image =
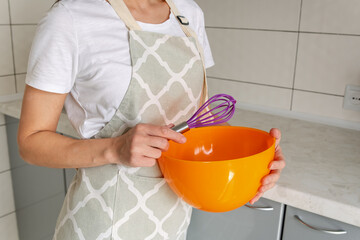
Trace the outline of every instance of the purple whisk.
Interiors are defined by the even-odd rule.
[[[187,131],[192,128],[202,127],[216,125],[226,122],[233,116],[235,110],[235,106],[236,100],[232,96],[225,94],[217,94],[212,97],[205,102],[195,113],[188,121],[178,124],[171,129],[177,132],[183,133]],[[216,103],[216,106],[209,111],[203,112],[209,105]]]

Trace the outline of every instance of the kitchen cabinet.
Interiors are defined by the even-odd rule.
[[[286,209],[285,219],[284,223],[283,240],[304,240],[302,239],[311,240],[360,240],[360,228],[331,219],[312,213],[305,211],[289,206],[287,206]]]
[[[262,198],[253,205],[243,206],[232,211],[221,213],[212,213],[193,209],[192,217],[187,236],[187,240],[217,240],[221,239],[232,240],[258,240],[262,239],[273,240],[280,240],[283,213],[284,209],[284,205],[273,201]]]
[[[264,208],[261,210],[244,206],[238,209],[224,213],[213,213],[205,212],[194,209],[188,233],[188,240],[218,240],[223,239],[230,240],[235,239],[260,240],[264,239],[271,240],[297,240],[301,239],[318,240],[324,239],[355,240],[360,240],[360,228],[320,216],[265,199],[260,199],[254,206]],[[29,165],[20,158],[18,151],[16,137],[17,136],[18,120],[14,118],[6,117],[6,128],[11,170],[20,240],[46,240],[51,239],[59,212],[67,189],[76,171],[72,169],[52,169]],[[296,219],[295,215],[299,216],[304,222],[317,228],[332,230],[344,230],[348,233],[334,235],[321,232],[308,228]]]
[[[18,119],[6,117],[6,127],[10,164],[10,168],[12,179],[16,214],[19,236],[19,240],[36,240],[51,239],[54,231],[57,218],[60,211],[65,194],[64,175],[63,169],[53,169],[31,165],[25,162],[19,155],[17,141]]]

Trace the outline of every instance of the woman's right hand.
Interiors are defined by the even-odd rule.
[[[163,126],[159,126],[148,124],[138,124],[133,128],[123,135],[116,138],[114,144],[116,154],[114,163],[122,164],[133,167],[150,167],[155,165],[157,159],[161,156],[162,152],[167,150],[169,146],[168,140],[172,140],[178,143],[186,143],[186,138],[180,133],[175,132],[170,128],[174,125]]]

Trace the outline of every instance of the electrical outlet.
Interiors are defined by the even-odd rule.
[[[360,86],[352,85],[347,85],[346,88],[345,92],[343,108],[351,110],[360,111]]]

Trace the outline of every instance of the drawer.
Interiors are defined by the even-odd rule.
[[[192,217],[187,236],[187,240],[217,240],[221,239],[232,240],[257,240],[261,239],[274,240],[280,239],[280,233],[284,206],[282,204],[265,199],[261,199],[252,206],[252,208],[244,206],[229,212],[219,213],[212,213],[193,209]]]
[[[360,228],[341,222],[328,218],[312,213],[298,209],[293,207],[287,206],[286,211],[285,221],[283,235],[283,240],[301,240],[305,239],[310,240],[360,240]]]

